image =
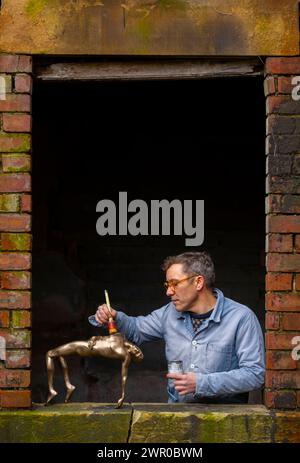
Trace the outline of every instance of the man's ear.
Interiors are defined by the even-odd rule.
[[[202,290],[205,284],[205,280],[203,276],[201,275],[200,275],[196,277],[196,288],[198,291]]]

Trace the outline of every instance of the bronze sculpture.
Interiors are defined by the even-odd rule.
[[[59,357],[63,372],[64,380],[67,391],[65,401],[67,403],[75,389],[75,386],[71,384],[69,377],[68,369],[66,361],[64,357],[68,355],[76,354],[83,357],[94,357],[101,356],[103,357],[122,360],[121,375],[121,397],[118,401],[116,409],[122,407],[125,395],[125,387],[128,375],[128,368],[131,361],[140,362],[143,358],[143,354],[139,347],[132,343],[126,340],[122,333],[117,332],[115,324],[111,316],[109,327],[110,336],[94,336],[86,341],[75,341],[65,344],[53,349],[49,350],[46,355],[46,363],[47,369],[49,394],[46,403],[47,405],[57,394],[53,387],[54,369],[54,358]],[[110,311],[111,310],[107,293],[105,290],[106,301]]]
[[[54,358],[59,357],[63,372],[64,380],[67,390],[65,401],[67,403],[76,387],[70,383],[67,364],[64,356],[75,354],[85,357],[101,356],[107,358],[122,359],[121,378],[121,387],[122,393],[116,408],[122,407],[125,395],[125,387],[128,374],[128,368],[131,360],[139,363],[143,358],[143,354],[139,347],[125,339],[122,333],[116,333],[108,336],[95,336],[86,341],[76,341],[65,344],[47,352],[46,357],[46,361],[48,376],[48,380],[49,394],[46,403],[47,405],[57,394],[53,387],[54,367]]]

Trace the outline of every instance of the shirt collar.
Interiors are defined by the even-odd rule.
[[[214,309],[208,320],[209,321],[211,320],[217,323],[219,323],[220,322],[223,310],[224,302],[224,297],[223,292],[216,288],[214,288],[213,291],[215,295],[217,298],[216,304]],[[189,314],[188,312],[180,312],[182,313],[177,313],[177,317],[178,319],[182,318],[186,318],[190,315]]]

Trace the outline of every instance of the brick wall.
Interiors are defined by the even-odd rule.
[[[267,99],[266,150],[267,159],[266,204],[267,253],[266,298],[266,357],[267,367],[265,397],[267,407],[293,409],[300,406],[300,360],[296,361],[292,358],[293,338],[300,335],[300,188],[300,102],[292,99],[292,77],[300,74],[300,56],[290,58],[270,58],[266,60],[265,94]]]
[[[267,132],[266,143],[267,165],[267,221],[266,332],[267,366],[265,402],[268,407],[293,409],[300,406],[300,376],[299,361],[293,360],[291,355],[293,338],[300,335],[300,180],[300,102],[291,99],[291,76],[300,75],[300,58],[269,58],[266,62],[265,90],[267,99]],[[0,55],[0,71],[1,83],[5,80],[6,98],[0,100],[0,145],[1,161],[0,184],[0,221],[1,243],[0,266],[0,338],[6,342],[6,360],[0,360],[0,407],[29,407],[31,403],[30,387],[30,317],[31,255],[30,214],[31,210],[30,181],[31,160],[30,156],[31,142],[31,58],[23,55]]]
[[[0,74],[2,89],[5,81],[5,94],[1,93],[0,98],[0,153],[1,157],[0,174],[0,231],[1,235],[0,248],[0,333],[2,345],[5,339],[6,351],[5,359],[0,360],[0,407],[27,407],[31,406],[30,377],[30,355],[31,295],[30,291],[31,283],[31,237],[30,233],[31,227],[31,180],[30,176],[31,164],[30,150],[31,146],[31,113],[32,60],[30,56],[20,55],[8,55],[2,54],[0,58]]]

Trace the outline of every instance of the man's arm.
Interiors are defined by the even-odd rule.
[[[136,316],[138,317],[129,316],[123,312],[112,309],[112,313],[113,317],[116,321],[117,329],[124,334],[127,339],[138,345],[145,341],[155,341],[163,338],[165,321],[168,305],[161,308],[154,311],[146,316]],[[99,307],[95,315],[96,322],[100,324],[105,324],[108,322],[109,314],[106,304]]]

